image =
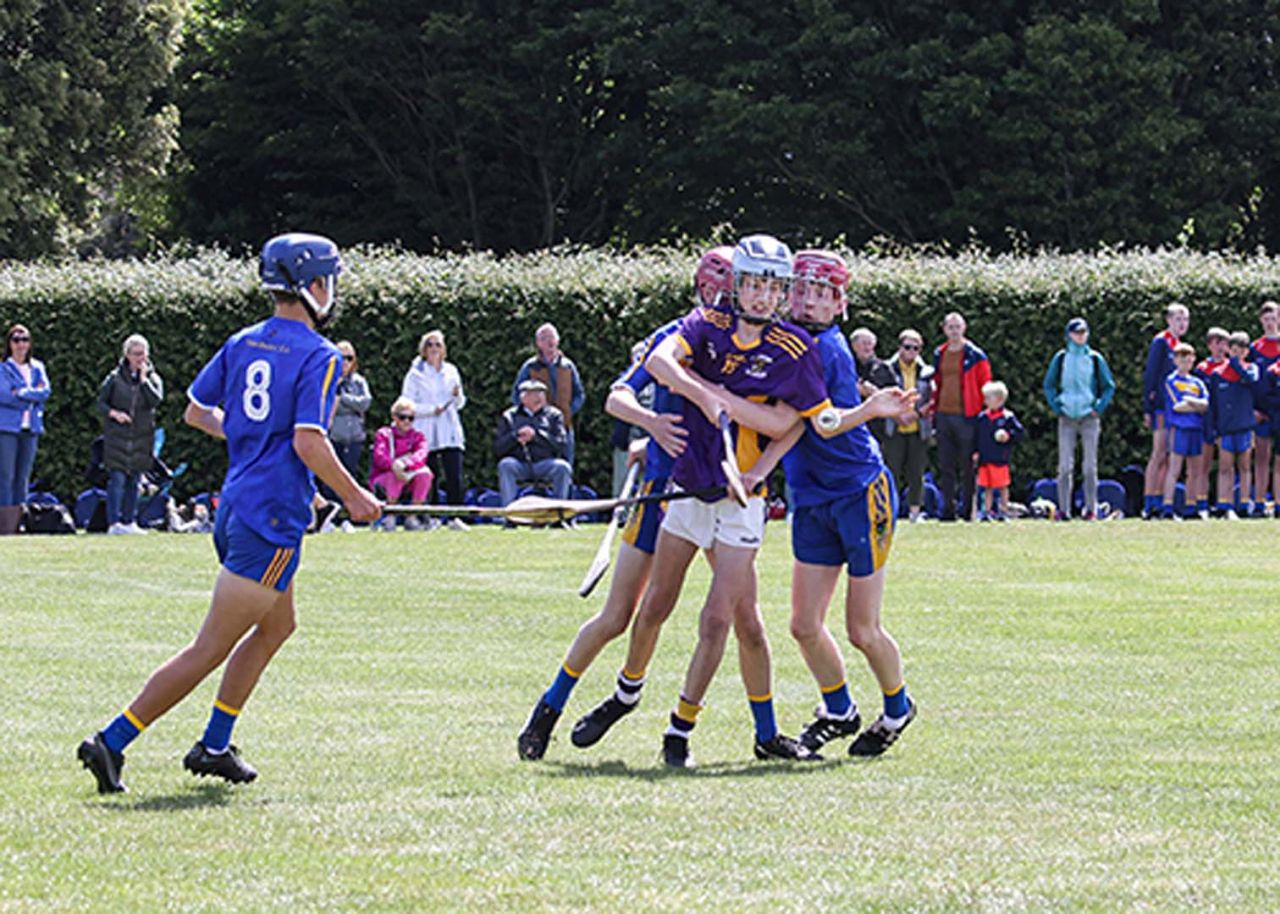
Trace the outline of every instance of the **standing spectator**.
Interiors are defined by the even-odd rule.
[[[560,351],[558,331],[554,325],[547,322],[538,328],[535,334],[536,355],[530,358],[521,366],[512,388],[512,405],[519,406],[521,402],[520,385],[529,378],[540,381],[545,385],[549,403],[561,413],[566,436],[566,443],[563,459],[572,467],[575,453],[574,418],[583,405],[585,394],[576,364]]]
[[[939,479],[942,497],[941,521],[955,520],[957,464],[960,468],[962,488],[961,516],[966,520],[970,518],[973,505],[975,433],[977,419],[983,408],[982,388],[991,378],[990,363],[985,353],[966,338],[966,322],[962,315],[954,311],[943,318],[942,329],[946,339],[934,352],[934,386],[932,403],[938,447]]]
[[[554,498],[561,499],[568,498],[572,473],[571,467],[565,458],[566,432],[561,410],[547,404],[547,387],[541,380],[527,379],[519,385],[520,405],[507,410],[498,421],[494,443],[502,502],[504,506],[514,500],[519,484],[545,480],[551,484]]]
[[[461,505],[463,500],[463,463],[465,440],[459,413],[466,403],[459,371],[453,363],[447,361],[447,347],[442,330],[431,330],[420,339],[419,356],[411,365],[402,383],[402,395],[413,401],[417,411],[415,427],[425,435],[430,452],[429,463],[438,486],[443,478],[447,505]],[[448,519],[445,526],[457,530],[468,530],[461,518]],[[431,499],[436,500],[434,490]]]
[[[896,386],[896,378],[886,363],[876,356],[877,337],[869,328],[859,327],[850,334],[850,341],[855,360],[859,391],[864,400],[879,389]],[[887,419],[879,418],[866,422],[868,427],[883,449],[887,434]]]
[[[1229,358],[1213,368],[1209,380],[1211,424],[1219,444],[1216,516],[1234,519],[1251,510],[1250,491],[1252,480],[1252,454],[1257,390],[1261,379],[1256,365],[1246,361],[1250,347],[1249,334],[1240,331],[1228,335]],[[1233,492],[1237,473],[1239,481],[1239,496]]]
[[[102,381],[96,405],[104,423],[103,464],[108,474],[107,495],[108,534],[143,534],[136,522],[138,492],[141,475],[151,469],[154,460],[155,410],[165,394],[162,380],[149,361],[149,344],[145,337],[135,334],[125,339],[121,361]]]
[[[329,432],[329,436],[339,460],[353,478],[360,478],[359,467],[366,440],[365,416],[373,400],[367,381],[358,370],[358,359],[352,343],[344,340],[336,344],[343,359],[342,373],[338,386],[338,396],[336,410]],[[321,481],[321,487],[327,499],[336,501],[339,497]]]
[[[1150,519],[1157,516],[1163,496],[1164,484],[1168,467],[1168,439],[1166,421],[1165,381],[1174,370],[1173,351],[1189,328],[1189,312],[1186,306],[1176,302],[1168,305],[1165,311],[1166,329],[1155,336],[1150,345],[1143,379],[1144,387],[1144,426],[1152,432],[1152,448],[1144,477],[1144,516]]]
[[[1164,382],[1165,426],[1169,431],[1167,469],[1161,501],[1157,505],[1163,518],[1182,520],[1175,513],[1175,498],[1176,484],[1183,468],[1184,458],[1199,457],[1203,449],[1204,415],[1209,405],[1209,394],[1206,385],[1192,374],[1195,361],[1195,348],[1186,343],[1178,343],[1173,350],[1175,369]]]
[[[407,486],[411,503],[417,505],[425,504],[432,487],[433,475],[427,464],[429,451],[424,434],[414,427],[415,411],[413,400],[400,396],[391,407],[392,423],[378,430],[375,434],[371,463],[370,489],[383,489],[388,504],[398,503]],[[404,524],[406,530],[419,530],[423,525],[417,517],[409,516]],[[387,529],[394,529],[394,515],[388,515]]]
[[[1013,411],[1004,408],[1008,394],[1007,386],[1002,381],[990,381],[982,386],[985,408],[979,415],[975,434],[977,445],[977,486],[983,500],[978,513],[979,520],[1005,520],[1011,476],[1010,464],[1012,447],[1023,436],[1023,427]]]
[[[1276,415],[1271,407],[1265,406],[1258,411],[1255,429],[1254,469],[1253,478],[1255,492],[1253,512],[1255,516],[1265,516],[1268,484],[1272,481],[1272,469],[1275,451],[1274,446],[1277,430],[1280,426],[1280,415]],[[1260,378],[1267,378],[1272,366],[1280,362],[1280,303],[1273,301],[1265,301],[1259,311],[1259,320],[1264,334],[1252,342],[1248,360],[1257,366]],[[1280,494],[1273,485],[1272,490],[1273,498],[1280,502]]]
[[[1052,413],[1058,416],[1058,460],[1057,483],[1058,516],[1065,521],[1071,517],[1073,502],[1073,481],[1076,441],[1080,440],[1083,452],[1084,519],[1091,520],[1097,517],[1098,451],[1101,417],[1115,394],[1114,378],[1104,357],[1088,346],[1089,328],[1084,317],[1075,317],[1065,327],[1066,346],[1052,356],[1043,383],[1044,394]]]
[[[923,503],[923,480],[927,459],[928,444],[932,436],[932,421],[928,413],[928,405],[931,398],[934,370],[921,356],[923,341],[921,334],[913,329],[905,329],[899,335],[899,350],[887,364],[894,376],[896,386],[908,391],[917,390],[918,397],[913,411],[914,417],[910,422],[897,422],[886,420],[886,437],[882,446],[886,462],[897,486],[906,488],[909,507],[909,517],[912,522],[920,520]]]
[[[1188,462],[1188,479],[1194,479],[1194,486],[1188,484],[1186,502],[1188,516],[1204,519],[1209,517],[1210,476],[1214,460],[1214,452],[1218,434],[1214,426],[1214,410],[1212,404],[1202,417],[1204,428],[1204,445],[1201,456]],[[1228,362],[1229,332],[1221,327],[1211,327],[1206,336],[1206,343],[1209,354],[1194,366],[1192,373],[1205,384],[1212,400],[1214,386],[1213,381],[1214,371]]]
[[[44,405],[50,393],[49,379],[43,363],[31,357],[32,341],[30,331],[23,325],[15,324],[6,333],[5,360],[0,365],[0,536],[16,533],[21,521],[23,506],[26,500],[39,437],[44,431],[43,419]]]

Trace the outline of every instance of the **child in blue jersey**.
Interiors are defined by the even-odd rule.
[[[1143,377],[1144,391],[1144,426],[1152,431],[1152,449],[1144,475],[1144,516],[1150,518],[1158,516],[1164,482],[1167,474],[1168,461],[1164,381],[1174,369],[1173,350],[1188,330],[1190,321],[1188,308],[1180,303],[1172,303],[1165,310],[1166,329],[1152,338]]]
[[[542,759],[555,724],[581,676],[608,643],[625,632],[650,580],[658,531],[664,515],[663,503],[638,504],[624,530],[607,598],[600,611],[580,628],[555,678],[540,698],[517,741],[519,758],[530,760]],[[644,363],[652,350],[679,327],[680,320],[674,320],[650,334],[641,345],[639,355],[613,384],[605,406],[610,415],[642,428],[650,434],[643,453],[644,475],[638,495],[661,493],[667,490],[673,460],[684,450],[687,432],[683,425],[683,400],[653,380]],[[694,271],[695,294],[699,304],[715,308],[732,293],[732,249],[719,246],[704,253]],[[622,696],[602,713],[616,719],[634,708],[644,676],[624,669],[618,676],[618,693]],[[655,391],[652,409],[642,406],[637,395],[651,384]],[[581,736],[592,728],[576,727],[572,738],[580,748],[595,741]],[[675,570],[661,568],[663,580],[674,580]]]
[[[1280,429],[1280,412],[1268,396],[1259,404],[1254,431],[1255,444],[1253,477],[1255,490],[1253,516],[1264,517],[1266,513],[1266,496],[1269,482],[1273,499],[1280,500],[1280,469],[1275,469],[1275,440]],[[1280,302],[1266,301],[1259,308],[1259,320],[1263,334],[1252,342],[1248,360],[1258,367],[1260,381],[1265,385],[1266,379],[1272,375],[1271,369],[1280,363]],[[1280,517],[1280,509],[1274,515]]]
[[[1005,407],[1008,395],[1007,385],[1000,381],[990,381],[983,385],[984,410],[979,414],[975,436],[977,464],[978,517],[979,521],[992,520],[1005,520],[1011,482],[1010,462],[1013,445],[1022,438],[1024,430],[1015,413]]]
[[[214,543],[221,565],[208,614],[194,641],[155,671],[132,703],[109,725],[81,743],[77,757],[94,774],[100,793],[122,792],[123,750],[138,734],[181,700],[229,656],[206,731],[183,760],[184,768],[198,776],[216,776],[233,783],[251,782],[258,774],[229,743],[232,727],[266,665],[295,628],[293,580],[315,490],[313,472],[340,496],[354,521],[376,521],[381,507],[373,495],[358,485],[338,460],[326,435],[334,409],[342,355],[316,331],[333,315],[341,261],[335,244],[325,237],[295,233],[272,238],[263,248],[260,270],[264,288],[275,298],[274,317],[234,334],[197,376],[188,391],[187,423],[227,442],[229,466],[216,519]]]
[[[1204,432],[1203,417],[1209,406],[1207,387],[1192,372],[1195,362],[1195,348],[1185,343],[1179,343],[1173,349],[1175,369],[1166,379],[1164,385],[1165,418],[1164,423],[1168,437],[1168,470],[1165,479],[1160,510],[1164,518],[1175,518],[1174,497],[1177,482],[1186,460],[1200,456],[1203,449]]]
[[[1250,491],[1252,480],[1252,455],[1256,408],[1255,394],[1259,384],[1258,366],[1246,361],[1250,346],[1249,335],[1243,331],[1229,334],[1229,357],[1210,368],[1207,384],[1209,388],[1211,422],[1219,448],[1216,514],[1231,520],[1250,510]],[[1239,497],[1232,494],[1237,473],[1239,478]]]
[[[1214,425],[1215,411],[1212,403],[1214,388],[1212,379],[1215,371],[1227,363],[1230,333],[1221,327],[1211,327],[1206,335],[1207,357],[1197,362],[1192,373],[1203,382],[1210,394],[1210,407],[1203,416],[1204,434],[1204,446],[1201,456],[1188,466],[1188,477],[1195,479],[1194,496],[1189,485],[1187,496],[1187,515],[1205,519],[1209,517],[1210,478],[1214,459],[1214,451],[1218,444],[1218,433]]]
[[[843,655],[824,621],[842,569],[847,571],[845,622],[850,641],[865,657],[882,691],[883,713],[850,744],[851,756],[878,756],[893,744],[917,712],[906,690],[900,648],[883,626],[880,615],[888,557],[897,513],[897,489],[866,422],[884,416],[898,421],[911,414],[918,392],[885,387],[862,401],[854,359],[835,319],[844,312],[849,272],[840,256],[823,250],[797,253],[789,316],[814,335],[833,409],[815,428],[799,424],[767,448],[762,460],[743,477],[748,485],[767,476],[781,453],[792,504],[793,571],[791,629],[822,696],[813,721],[801,732],[800,741],[814,753],[833,739],[857,734],[862,720],[848,688]]]

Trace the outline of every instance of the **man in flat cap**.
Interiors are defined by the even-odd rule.
[[[553,497],[563,499],[569,496],[572,472],[569,462],[565,459],[567,439],[564,417],[561,411],[547,402],[548,387],[542,380],[526,379],[518,384],[519,405],[505,411],[497,424],[494,442],[502,504],[506,505],[515,499],[519,485],[542,481],[551,486]]]

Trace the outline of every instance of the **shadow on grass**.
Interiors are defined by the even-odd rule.
[[[200,784],[191,789],[165,795],[142,798],[132,801],[99,804],[115,812],[170,812],[224,806],[229,803],[233,788],[226,784]]]
[[[548,776],[560,778],[623,778],[646,781],[657,781],[672,778],[770,777],[802,776],[829,770],[843,764],[840,760],[829,759],[818,762],[791,763],[781,762],[721,762],[699,763],[693,769],[675,769],[665,767],[660,760],[647,767],[631,767],[619,759],[588,763],[579,763],[555,761],[542,761],[538,767]]]

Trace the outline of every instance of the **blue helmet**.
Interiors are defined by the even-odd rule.
[[[793,274],[793,255],[788,246],[773,236],[762,234],[743,237],[734,248],[732,258],[735,285],[734,310],[744,319],[757,323],[767,322],[746,315],[741,309],[736,292],[743,276],[754,275],[781,280],[789,287]]]
[[[260,264],[260,277],[264,289],[294,295],[301,299],[317,327],[322,327],[334,314],[337,301],[336,280],[343,267],[338,248],[333,241],[323,236],[305,233],[288,233],[271,238],[262,249]],[[321,308],[311,293],[310,286],[317,278],[326,281],[328,292],[325,307]]]

